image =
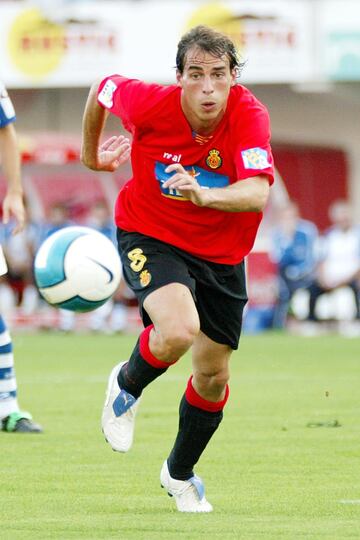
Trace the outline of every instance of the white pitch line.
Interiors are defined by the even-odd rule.
[[[360,504],[360,499],[348,500],[344,499],[346,500],[340,500],[338,501],[342,504]]]

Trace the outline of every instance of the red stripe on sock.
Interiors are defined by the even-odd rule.
[[[146,327],[141,334],[139,342],[140,347],[140,353],[143,359],[154,368],[163,369],[168,367],[176,362],[177,360],[170,362],[165,362],[160,360],[154,356],[150,350],[149,345],[149,336],[151,331],[154,327],[153,324]]]
[[[226,386],[224,399],[218,402],[212,402],[205,399],[200,396],[195,390],[192,384],[193,375],[191,376],[188,382],[185,394],[185,397],[189,404],[200,409],[210,412],[217,412],[222,411],[228,399],[229,395],[229,387],[227,384]]]

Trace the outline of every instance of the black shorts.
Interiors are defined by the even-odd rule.
[[[170,283],[181,283],[188,287],[192,293],[199,316],[201,329],[209,338],[218,343],[229,345],[233,349],[237,349],[241,332],[243,310],[247,300],[244,263],[233,265],[220,264],[207,261],[194,256],[180,249],[148,236],[137,233],[128,232],[118,229],[117,234],[119,251],[123,266],[124,277],[128,285],[134,292],[139,302],[141,316],[145,326],[151,324],[151,320],[143,307],[143,302],[148,295],[159,288]]]

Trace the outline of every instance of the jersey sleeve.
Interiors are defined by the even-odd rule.
[[[268,112],[264,107],[257,105],[250,108],[238,123],[238,131],[237,138],[238,142],[235,147],[235,160],[237,175],[239,180],[263,174],[267,176],[271,185],[274,180],[274,165],[270,142],[270,124]]]
[[[8,124],[14,122],[16,119],[15,111],[13,105],[4,85],[0,81],[0,128],[4,127]]]
[[[113,75],[106,78],[100,83],[98,91],[98,103],[104,108],[121,119],[125,128],[131,131],[134,126],[137,126],[146,121],[147,114],[151,108],[157,102],[157,98],[161,96],[161,86],[156,84],[148,84],[136,79],[129,79],[120,75]]]

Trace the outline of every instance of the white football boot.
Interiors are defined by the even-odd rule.
[[[101,423],[103,432],[106,440],[110,445],[114,451],[122,452],[126,452],[131,448],[133,441],[135,418],[140,399],[137,399],[126,391],[120,388],[117,379],[119,373],[121,368],[126,362],[122,362],[114,367],[109,377]]]
[[[202,481],[199,477],[195,475],[190,479],[185,481],[173,479],[170,475],[166,459],[161,470],[160,476],[161,486],[166,489],[170,496],[174,497],[177,507],[180,512],[211,512],[213,509],[212,505],[205,499],[205,489]]]

